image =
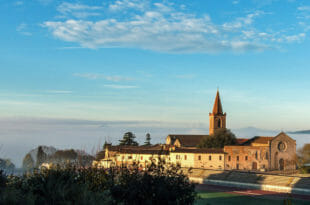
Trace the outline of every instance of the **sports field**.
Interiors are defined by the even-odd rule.
[[[289,204],[296,205],[309,205],[310,201],[308,201],[297,199],[291,199],[291,203],[285,203],[283,198],[278,198],[274,197],[274,198],[262,196],[249,196],[241,194],[224,192],[205,191],[203,192],[199,192],[199,194],[198,194],[200,198],[201,199],[197,200],[196,205],[250,205],[281,205],[286,204],[291,205]]]
[[[310,205],[310,195],[302,195],[281,193],[268,191],[256,190],[238,188],[221,186],[216,185],[196,184],[196,190],[198,193],[199,198],[196,202],[196,205],[240,205],[238,204],[245,205],[287,205]]]

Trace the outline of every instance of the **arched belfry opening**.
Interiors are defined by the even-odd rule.
[[[221,119],[218,119],[217,124],[218,122],[217,127],[220,128],[221,128]]]
[[[223,128],[226,128],[226,113],[223,113],[223,110],[219,93],[219,91],[217,91],[217,92],[213,108],[212,113],[209,113],[209,118],[210,122],[209,129],[209,133],[210,135],[214,134],[215,130]]]

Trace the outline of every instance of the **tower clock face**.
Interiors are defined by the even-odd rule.
[[[283,150],[284,152],[286,148],[286,144],[285,143],[281,141],[280,143],[279,141],[278,147],[279,151],[283,152]]]

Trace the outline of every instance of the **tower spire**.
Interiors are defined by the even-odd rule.
[[[217,92],[213,108],[212,114],[216,115],[221,114],[223,114],[223,111],[221,102],[219,92],[219,90],[217,90]]]
[[[209,133],[210,135],[214,134],[217,129],[226,128],[226,113],[223,113],[223,110],[220,98],[219,91],[218,89],[217,92],[213,108],[212,113],[209,113],[209,122],[210,120],[209,129]]]

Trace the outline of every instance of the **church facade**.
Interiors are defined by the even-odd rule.
[[[152,146],[114,146],[110,145],[105,147],[104,154],[104,158],[93,162],[96,166],[100,165],[104,167],[125,165],[130,166],[136,164],[143,169],[151,163],[162,161],[172,164],[178,164],[182,167],[224,170],[237,170],[260,171],[287,170],[296,170],[296,141],[283,132],[275,136],[258,136],[251,138],[237,138],[237,144],[226,146],[217,149],[199,148],[197,146],[203,138],[213,135],[219,129],[226,129],[226,112],[224,114],[219,92],[217,91],[212,112],[209,115],[209,135],[194,135],[172,134],[167,136],[165,144],[161,144]]]

